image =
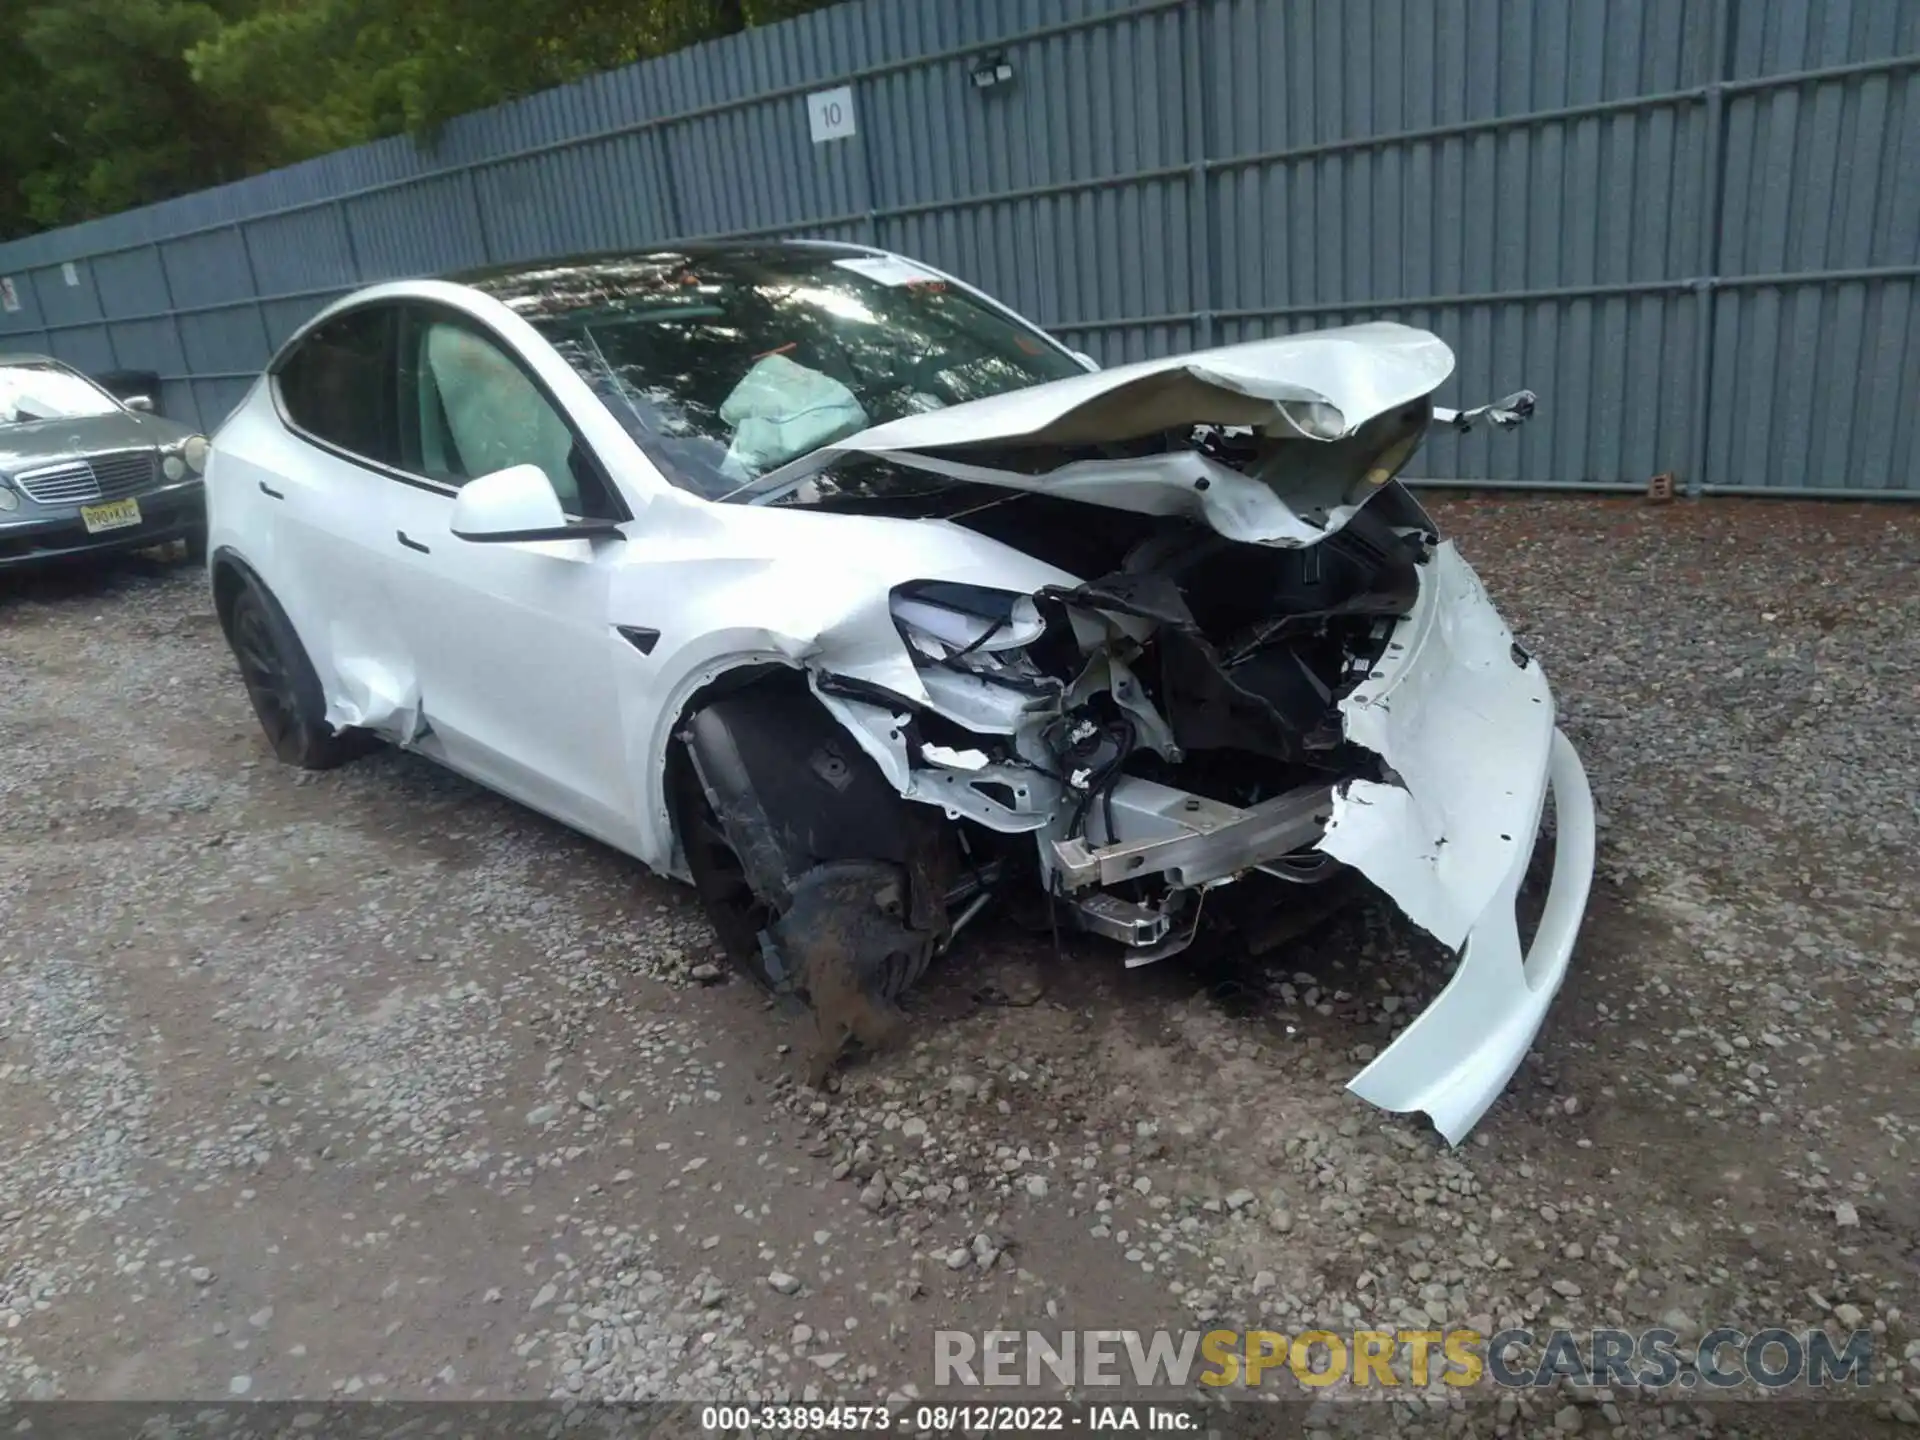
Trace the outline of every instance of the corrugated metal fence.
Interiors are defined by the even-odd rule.
[[[1443,437],[1417,462],[1425,475],[1496,483],[1638,489],[1664,471],[1693,491],[1920,496],[1920,3],[1910,0],[861,0],[456,120],[430,155],[397,138],[130,213],[0,246],[0,346],[44,348],[84,367],[158,370],[169,411],[216,425],[275,347],[321,303],[365,280],[710,235],[806,234],[868,241],[918,255],[981,284],[1106,363],[1304,328],[1386,317],[1436,329],[1461,356],[1452,398],[1471,403],[1527,384],[1543,396],[1540,417],[1518,435]],[[1012,78],[982,88],[974,74],[998,56]]]

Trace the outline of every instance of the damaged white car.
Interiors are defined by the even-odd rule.
[[[1432,404],[1454,361],[1433,334],[1385,323],[1301,334],[1101,371],[970,286],[899,256],[855,247],[791,242],[609,256],[374,286],[335,304],[293,337],[211,443],[209,564],[217,607],[263,727],[283,760],[326,767],[382,739],[421,753],[695,886],[731,958],[769,987],[821,1003],[830,990],[888,1006],[996,897],[1036,898],[1057,925],[1100,937],[1131,964],[1174,955],[1211,923],[1257,936],[1336,879],[1364,877],[1460,959],[1445,992],[1351,1083],[1372,1104],[1425,1115],[1453,1142],[1473,1126],[1519,1065],[1564,975],[1590,886],[1595,828],[1588,786],[1538,667],[1515,642],[1471,569],[1395,478],[1432,424],[1523,420],[1531,395],[1459,415]],[[1522,946],[1515,901],[1550,799],[1556,831],[1551,887],[1530,945]]]

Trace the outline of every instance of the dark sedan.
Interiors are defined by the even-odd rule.
[[[205,555],[205,504],[202,477],[208,442],[184,425],[153,415],[147,396],[121,402],[90,379],[60,361],[44,356],[0,354],[0,568],[60,558],[143,548],[182,538],[192,559]]]

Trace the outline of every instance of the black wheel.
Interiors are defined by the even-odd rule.
[[[203,523],[190,530],[184,538],[185,556],[188,563],[198,566],[204,566],[207,558],[208,540],[206,527]]]
[[[675,825],[696,892],[730,963],[772,993],[791,988],[777,984],[768,969],[759,936],[776,918],[774,907],[753,891],[741,861],[724,832],[686,755],[676,754],[672,770],[672,800]]]
[[[366,752],[374,742],[363,732],[334,733],[324,718],[325,704],[319,680],[294,631],[277,605],[251,581],[242,586],[228,614],[227,633],[254,710],[276,756],[284,762],[311,770],[331,769]]]

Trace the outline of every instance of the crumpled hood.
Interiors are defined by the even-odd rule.
[[[1455,358],[1447,345],[1430,332],[1388,322],[1375,322],[1239,344],[1087,373],[870,427],[825,448],[829,452],[890,452],[1002,443],[1087,444],[1134,439],[1186,425],[1212,424],[1271,428],[1312,439],[1335,440],[1382,413],[1432,393],[1452,372]],[[1281,408],[1282,404],[1330,406],[1341,418],[1337,431],[1302,431]]]
[[[1371,421],[1430,395],[1453,371],[1453,352],[1430,332],[1381,321],[1242,344],[1079,375],[873,426],[821,448],[766,476],[754,486],[759,502],[775,499],[848,454],[886,455],[895,462],[960,480],[1030,491],[1136,513],[1196,521],[1237,542],[1282,546],[1308,546],[1339,530],[1391,472],[1359,482],[1368,458],[1344,442]],[[1287,440],[1296,454],[1257,477],[1193,448],[1130,456],[1069,459],[1048,471],[1008,468],[994,450],[1116,444],[1201,425],[1250,428]]]

